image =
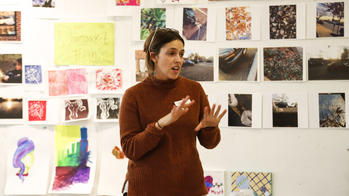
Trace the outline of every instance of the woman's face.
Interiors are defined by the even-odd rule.
[[[181,70],[182,65],[184,61],[183,57],[184,53],[184,47],[183,43],[179,40],[174,40],[164,45],[163,46],[160,50],[158,55],[154,55],[154,53],[152,53],[152,59],[155,65],[155,72],[156,70],[155,78],[161,80],[175,79],[178,77]]]

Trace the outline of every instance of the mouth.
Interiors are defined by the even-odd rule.
[[[173,71],[179,72],[180,68],[180,66],[175,66],[171,68]]]

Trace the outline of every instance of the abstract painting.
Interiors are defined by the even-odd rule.
[[[272,196],[272,175],[271,173],[261,172],[232,172],[231,175],[231,187],[230,191],[231,191],[230,195],[234,195],[234,192],[240,192],[244,191],[245,193],[249,192],[252,193],[248,195],[261,196]]]
[[[34,162],[34,151],[35,147],[34,142],[26,137],[23,137],[18,140],[17,144],[17,148],[14,154],[13,155],[13,166],[14,168],[18,168],[18,172],[16,172],[16,174],[21,181],[23,182],[25,177],[29,175],[29,171],[32,166]]]
[[[346,126],[346,114],[345,107],[346,109],[345,102],[345,93],[319,93],[319,126],[322,127],[334,127],[345,128]]]
[[[70,99],[64,101],[65,105],[65,121],[78,120],[80,120],[88,118],[89,114],[89,112],[88,99]]]
[[[55,8],[55,0],[32,0],[32,6],[35,7],[40,7],[51,8]]]
[[[204,173],[204,177],[205,183],[208,193],[208,195],[206,196],[215,196],[217,195],[224,196],[224,185],[225,187],[224,178],[224,171],[205,170]]]
[[[273,127],[298,127],[298,104],[299,104],[295,98],[291,95],[285,94],[286,93],[283,93],[279,94],[272,94],[272,108],[273,116],[272,114],[273,120]]]
[[[25,83],[28,84],[35,84],[37,85],[42,83],[42,70],[41,65],[25,65]]]
[[[48,72],[49,90],[49,95],[52,96],[68,95],[68,89],[67,82],[68,84],[67,71],[65,70],[51,70],[49,71]]]
[[[141,26],[140,38],[141,40],[145,40],[151,32],[155,30],[157,28],[161,28],[166,27],[166,8],[142,8],[141,11],[141,19],[140,28]]]
[[[120,104],[121,98],[119,97],[107,97],[105,98],[96,98],[96,120],[105,121],[117,121],[119,117]]]
[[[296,19],[296,5],[279,5],[277,6],[270,6],[269,9],[269,23],[270,39],[295,39],[297,34],[296,27],[297,26]]]
[[[46,121],[47,103],[47,101],[43,100],[32,100],[28,101],[28,120],[31,121]]]
[[[277,48],[264,48],[264,81],[287,80],[303,80],[303,48],[299,47],[281,47]]]
[[[121,69],[116,68],[110,69],[105,68],[101,69],[97,69],[96,72],[96,89],[100,91],[113,91],[118,90],[122,88],[122,76]]]
[[[250,40],[252,35],[251,29],[252,25],[252,19],[251,12],[249,7],[231,7],[225,9],[226,25],[226,40]]]
[[[140,6],[140,1],[142,0],[116,0],[116,5],[119,6]]]
[[[94,179],[95,163],[95,159],[92,154],[94,149],[90,147],[91,141],[89,137],[88,131],[86,127],[81,127],[77,125],[56,125],[55,128],[55,164],[53,180],[50,189],[50,193],[71,193],[90,194]]]
[[[86,77],[87,74],[85,69],[68,69],[66,73],[67,73],[68,83],[67,82],[68,88],[68,94],[87,94],[88,92],[88,85]]]
[[[344,2],[329,2],[327,3],[317,3],[316,10],[316,37],[343,37],[344,35]]]
[[[198,40],[205,41],[207,36],[207,20],[208,8],[183,8],[183,36],[188,40]]]
[[[228,94],[228,126],[252,127],[252,94]]]
[[[23,119],[23,100],[22,98],[6,97],[0,97],[0,120],[3,119]]]
[[[0,41],[21,41],[21,12],[19,11],[0,11]]]
[[[22,54],[0,54],[0,84],[21,84],[22,82]]]
[[[219,48],[219,80],[240,81],[257,81],[258,63],[257,52],[257,48]]]
[[[186,48],[185,53],[183,57],[184,58],[184,62],[181,69],[180,75],[189,79],[197,81],[213,81],[213,74],[214,70],[213,65],[214,58],[212,55],[212,50],[208,49],[200,48],[200,50],[198,49],[192,49]]]
[[[69,69],[65,70],[52,70],[48,71],[49,91],[49,95],[52,96],[72,95],[75,94],[87,94],[88,92],[88,84],[86,76],[87,74],[85,69]]]

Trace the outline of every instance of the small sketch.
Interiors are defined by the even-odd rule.
[[[296,27],[296,5],[281,5],[277,6],[271,6],[269,7],[270,15],[270,27],[269,25],[270,31],[270,39],[295,39],[297,34]]]
[[[88,100],[86,99],[76,99],[72,100],[65,100],[65,119],[66,121],[71,120],[76,120],[86,118],[88,117],[89,109],[88,104]]]
[[[119,112],[120,106],[120,98],[118,97],[111,97],[109,98],[97,98],[97,114],[96,118],[99,120],[105,120],[118,119]]]
[[[345,94],[343,93],[319,93],[319,126],[322,127],[346,127],[345,103]]]
[[[33,101],[28,101],[28,116],[29,116],[28,120],[31,121],[45,121],[46,119],[46,106],[47,102],[45,101],[37,101],[31,100]]]
[[[25,65],[25,83],[28,84],[41,84],[42,82],[42,72],[41,65]]]
[[[34,148],[35,150],[34,142],[26,137],[22,137],[24,138],[19,139],[17,143],[17,148],[13,156],[13,160],[12,163],[14,168],[19,168],[19,170],[16,174],[22,182],[24,181],[24,177],[28,176],[30,168],[33,166],[34,162]]]

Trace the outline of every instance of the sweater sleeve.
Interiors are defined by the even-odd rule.
[[[215,147],[219,144],[221,138],[220,131],[220,130],[217,125],[217,127],[208,127],[201,129],[198,133],[198,137],[200,144],[204,147],[208,149],[211,149]],[[204,112],[204,108],[207,106],[210,107],[207,97],[207,96],[200,84],[199,83],[200,89],[200,108],[199,123],[203,117]]]
[[[155,122],[148,124],[145,129],[142,129],[140,121],[140,116],[138,108],[138,104],[135,97],[133,96],[131,92],[127,90],[124,95],[122,99],[120,110],[119,119],[121,147],[127,158],[132,160],[136,160],[140,159],[148,152],[155,148],[158,144],[163,134],[163,131],[159,130],[155,127]]]

